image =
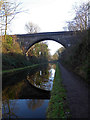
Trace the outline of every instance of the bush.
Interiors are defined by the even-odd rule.
[[[90,53],[89,52],[89,46],[90,44],[88,40],[88,34],[87,36],[88,32],[87,31],[83,31],[80,35],[80,40],[81,42],[76,45],[72,47],[67,48],[62,55],[61,60],[63,63],[64,64],[68,67],[70,68],[75,72],[85,79],[88,80],[88,76],[87,75],[88,71],[89,57]]]
[[[13,42],[13,40],[11,36],[7,35],[6,37],[6,41],[8,45],[12,46]]]

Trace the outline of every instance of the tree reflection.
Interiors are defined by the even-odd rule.
[[[39,88],[42,88],[42,84],[44,81],[44,83],[48,82],[49,78],[49,73],[48,69],[44,70],[38,72],[33,76],[34,75],[31,76],[27,75],[27,80],[33,85]]]
[[[21,74],[16,74],[12,76],[7,77],[5,81],[5,79],[3,79],[3,83],[2,98],[3,100],[10,99],[28,98],[31,98],[32,96],[36,97],[34,96],[43,96],[43,92],[41,92],[35,88],[36,87],[49,91],[51,87],[50,82],[50,77],[52,73],[50,70],[53,68],[53,65],[49,64],[49,66],[45,65],[47,66],[39,66],[41,67],[36,69],[38,70],[30,70],[25,72],[25,76],[23,71],[23,74],[19,73]],[[29,85],[27,81],[31,82],[30,83]],[[34,85],[35,87],[33,87]],[[23,77],[20,77],[21,76]]]
[[[44,102],[44,100],[38,99],[32,99],[32,100],[27,102],[28,106],[28,108],[34,110],[42,106]]]
[[[12,99],[16,98],[17,100],[19,98],[19,94],[22,89],[25,85],[24,79],[23,81],[21,81],[16,84],[11,86],[7,86],[2,92],[3,100],[10,99],[11,98]]]
[[[2,117],[5,118],[10,118],[8,119],[14,118],[18,118],[18,116],[14,113],[14,109],[17,109],[18,111],[18,106],[17,108],[15,107],[16,101],[12,102],[12,106],[10,103],[10,100],[8,99],[4,101],[3,102],[3,112]]]
[[[38,71],[38,72],[31,76],[28,74],[27,76],[27,80],[33,85],[37,87],[45,90],[49,90],[50,92],[51,87],[50,80],[51,78],[53,82],[54,74],[55,74],[55,70],[54,69],[52,69],[56,67],[54,66],[50,64],[49,64],[48,68],[43,70]],[[53,77],[53,78],[52,78],[52,77]]]

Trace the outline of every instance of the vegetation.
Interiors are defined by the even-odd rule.
[[[6,74],[19,71],[24,70],[30,68],[28,69],[35,67],[39,65],[40,64],[34,64],[36,65],[32,65],[20,68],[10,69],[12,70],[6,70],[2,71],[2,74]]]
[[[23,57],[22,49],[21,51],[19,44],[17,42],[13,43],[13,40],[11,36],[7,36],[5,41],[4,37],[2,43],[2,69],[4,70],[16,68],[27,65],[26,59],[24,55]]]
[[[35,24],[31,23],[33,22],[29,22],[25,24],[25,28],[28,34],[35,33],[39,32],[40,30],[39,26]]]
[[[2,30],[4,30],[4,33],[3,33],[5,36],[5,41],[6,39],[7,31],[8,27],[8,23],[9,25],[13,19],[14,19],[17,14],[22,12],[21,8],[19,8],[21,4],[22,3],[12,2],[11,2],[7,0],[1,0],[0,3],[0,23],[1,27],[0,25],[1,30],[1,34],[2,34]]]
[[[74,16],[73,20],[67,22],[68,24],[68,30],[71,31],[76,31],[81,30],[79,31],[87,30],[88,26],[88,12],[89,8],[88,5],[89,7],[89,2],[87,3],[83,3],[79,6],[75,5],[77,6],[74,6],[74,11],[73,11],[75,14],[75,18]]]
[[[6,41],[3,37],[2,48],[2,70],[6,71],[9,70],[13,69],[13,71],[19,70],[21,69],[17,69],[15,68],[20,68],[24,67],[25,68],[27,66],[32,66],[32,64],[36,64],[48,62],[49,54],[48,55],[49,50],[47,45],[44,43],[38,43],[30,48],[30,51],[28,51],[28,55],[26,58],[24,51],[20,48],[19,44],[15,41],[14,41],[12,37],[7,35],[6,37]],[[27,58],[28,56],[28,60]]]
[[[16,41],[12,36],[8,35],[7,34],[8,23],[9,25],[13,19],[14,19],[15,15],[21,12],[22,12],[20,8],[19,10],[19,7],[21,3],[18,3],[18,4],[14,2],[15,3],[11,2],[6,1],[8,0],[4,1],[6,0],[1,0],[0,3],[0,19],[1,23],[0,21],[1,27],[1,34],[2,35],[2,28],[4,31],[3,36],[2,36],[1,37],[2,43],[2,70],[5,71],[9,70],[9,72],[12,71],[11,69],[14,69],[12,70],[14,71],[22,69],[23,67],[25,68],[27,66],[31,66],[33,64],[38,64],[44,62],[48,62],[48,58],[50,57],[48,46],[44,43],[42,42],[32,46],[27,53],[25,57],[25,52],[26,52],[24,47],[21,47],[17,41],[16,43]],[[28,33],[37,32],[38,30],[36,26],[34,24],[30,23],[31,24],[26,24],[26,27],[30,27],[28,28],[30,29]],[[20,68],[20,69],[16,69],[19,68]]]
[[[5,39],[3,39],[2,46],[3,46],[2,49],[2,69],[4,70],[8,70],[13,69],[20,68],[32,65],[33,64],[37,64],[45,62],[48,62],[48,55],[49,57],[48,50],[49,52],[48,47],[45,43],[38,43],[32,47],[28,53],[28,61],[27,59],[25,55],[24,56],[24,51],[22,50],[17,42],[13,42],[13,38],[11,36],[7,36],[5,41]]]
[[[23,12],[21,8],[19,10],[19,8],[21,4],[22,3],[12,2],[11,2],[7,0],[1,0],[0,3],[0,22],[1,34],[2,35],[2,29],[3,31],[3,35],[2,37],[1,35],[2,44],[2,70],[6,71],[9,70],[13,69],[14,70],[12,71],[17,70],[16,68],[20,68],[24,67],[25,68],[27,66],[31,66],[32,64],[36,64],[44,62],[47,62],[48,60],[49,55],[49,51],[48,46],[44,43],[38,43],[31,48],[26,55],[25,57],[25,52],[26,52],[24,47],[21,47],[17,41],[16,43],[16,41],[12,36],[8,35],[7,36],[8,23],[9,25],[14,18],[16,14]],[[38,27],[35,25],[31,23],[27,23],[29,24],[26,24],[26,28],[30,31],[27,33],[31,33],[38,32]],[[18,69],[19,70],[21,69]]]
[[[88,38],[90,35],[90,33],[88,37],[87,33],[88,34],[89,30],[88,31],[88,32],[87,31],[83,31],[81,34],[81,42],[74,46],[68,48],[63,52],[59,58],[60,61],[69,68],[79,75],[87,81],[89,80],[89,75],[88,77],[89,70],[89,66],[88,68],[89,62],[90,57],[89,59],[90,54],[89,51],[89,47],[90,41],[89,43]]]
[[[52,57],[53,60],[58,60],[61,55],[61,54],[65,49],[66,48],[62,47],[58,49]]]
[[[41,42],[39,43],[37,43],[31,47],[28,51],[28,55],[29,59],[34,61],[35,57],[40,61],[43,62],[41,61],[46,61],[47,62],[51,57],[48,47],[49,46],[45,43]]]
[[[66,93],[65,95],[66,89],[65,91],[64,87],[62,83],[62,80],[59,66],[60,65],[56,64],[56,70],[53,84],[53,88],[51,92],[51,96],[47,112],[47,118],[65,118],[69,117],[69,114],[70,112],[67,106],[67,104],[65,100],[66,100]]]
[[[79,75],[83,78],[88,82],[89,78],[88,73],[89,73],[89,69],[88,64],[89,66],[89,61],[90,57],[89,59],[90,54],[89,50],[90,40],[89,42],[90,33],[90,29],[88,29],[88,3],[84,3],[78,7],[76,6],[74,10],[75,14],[76,13],[74,18],[73,20],[68,22],[68,30],[73,31],[78,31],[78,40],[79,38],[78,42],[79,41],[76,45],[72,46],[70,46],[62,51],[62,53],[60,52],[58,52],[59,60],[61,62],[67,67]],[[76,32],[75,33],[76,35]]]
[[[13,70],[10,69],[16,70],[20,70],[23,67],[25,68],[27,66],[31,66],[32,64],[36,64],[44,62],[48,62],[49,55],[49,51],[48,46],[44,43],[37,43],[36,45],[32,46],[32,47],[27,53],[25,57],[25,52],[26,52],[24,47],[21,47],[17,41],[16,43],[16,41],[12,36],[8,35],[7,36],[8,23],[9,25],[14,18],[16,14],[23,12],[24,11],[20,8],[19,10],[19,8],[21,4],[22,3],[12,2],[11,2],[7,0],[1,0],[0,3],[0,21],[1,27],[0,25],[1,31],[1,35],[2,35],[2,29],[3,31],[3,36],[0,37],[2,38],[2,70],[6,71],[9,70],[9,72]],[[38,27],[32,23],[28,23],[27,25],[26,23],[26,28],[28,29],[28,33],[33,33],[38,32]],[[16,69],[19,68],[20,68],[20,69]]]

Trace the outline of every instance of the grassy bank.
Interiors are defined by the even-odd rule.
[[[8,70],[4,70],[3,69],[2,74],[7,74],[20,71],[27,69],[31,69],[30,68],[32,69],[38,66],[44,65],[48,63],[46,62],[47,63],[34,64],[29,66],[17,68],[12,69]]]
[[[40,64],[35,64],[33,65],[24,67],[12,69],[10,70],[6,70],[2,71],[2,74],[6,74],[15,72],[23,70],[30,68],[36,67]]]
[[[53,84],[53,88],[51,92],[51,96],[47,112],[47,118],[65,118],[69,117],[69,114],[70,112],[67,106],[66,99],[66,93],[65,95],[66,89],[65,91],[64,87],[62,83],[62,80],[60,70],[58,63],[56,65],[56,71],[54,80]]]

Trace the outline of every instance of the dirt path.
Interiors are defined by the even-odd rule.
[[[61,73],[63,81],[63,83],[65,87],[65,88],[67,91],[67,101],[68,101],[72,116],[72,118],[88,118],[88,85],[80,78],[71,72],[66,69],[60,64]]]

